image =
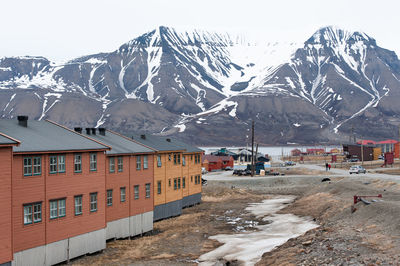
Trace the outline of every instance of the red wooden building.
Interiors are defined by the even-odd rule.
[[[208,155],[204,155],[203,158],[203,168],[204,166],[207,170],[208,171],[213,171],[222,170],[226,168],[226,167],[230,167],[233,168],[234,164],[234,160],[232,156],[224,156]]]

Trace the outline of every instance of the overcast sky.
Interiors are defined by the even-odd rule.
[[[248,32],[273,41],[304,41],[321,26],[333,25],[352,30],[361,30],[377,40],[379,46],[395,51],[400,56],[400,18],[400,1],[396,0],[336,0],[332,1],[320,0],[240,0],[203,0],[199,1],[181,0],[108,0],[0,0],[0,56],[41,55],[56,61],[61,61],[84,55],[115,50],[122,44],[160,25],[184,28],[197,28],[215,31]]]

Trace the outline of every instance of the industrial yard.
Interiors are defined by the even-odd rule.
[[[346,169],[332,168],[331,172],[325,172],[321,166],[306,164],[285,169],[285,176],[240,177],[233,176],[231,171],[212,172],[203,176],[208,182],[207,186],[203,186],[203,202],[192,208],[184,209],[181,216],[165,220],[155,223],[153,232],[139,238],[117,240],[108,242],[107,247],[102,253],[83,257],[70,262],[74,265],[117,265],[122,264],[149,265],[224,265],[229,261],[231,265],[254,264],[243,259],[239,256],[226,254],[211,263],[200,259],[207,253],[213,251],[222,245],[219,241],[209,238],[217,235],[252,234],[259,232],[261,228],[267,228],[275,215],[259,217],[246,209],[253,203],[260,203],[266,200],[284,196],[293,196],[293,200],[276,213],[280,214],[291,214],[316,224],[316,227],[299,236],[288,239],[288,241],[272,250],[262,251],[256,265],[350,265],[354,264],[377,265],[398,265],[400,260],[400,178],[395,175],[376,173],[376,169],[369,169],[367,174],[349,175]],[[360,202],[354,203],[354,195],[368,195],[372,196],[382,194],[382,198],[363,198],[366,203]],[[242,249],[245,254],[247,245],[237,245],[237,249]],[[328,182],[320,182],[324,178],[330,178]]]

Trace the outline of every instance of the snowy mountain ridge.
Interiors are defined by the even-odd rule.
[[[391,96],[399,95],[400,63],[395,53],[379,47],[374,39],[363,33],[332,27],[321,28],[303,43],[281,43],[249,42],[244,37],[199,30],[181,31],[161,26],[122,45],[112,53],[101,53],[77,58],[62,64],[55,64],[42,57],[9,57],[0,59],[0,93],[4,93],[2,117],[16,116],[22,98],[35,97],[33,116],[38,119],[50,118],[55,115],[57,122],[74,123],[77,114],[66,117],[65,110],[73,110],[73,101],[84,102],[87,108],[92,108],[85,118],[76,120],[99,126],[106,125],[116,128],[140,129],[139,125],[131,125],[130,111],[137,112],[140,104],[140,117],[146,117],[143,110],[164,112],[152,126],[146,118],[140,123],[151,131],[166,134],[192,134],[206,124],[210,129],[226,115],[228,120],[233,119],[232,126],[244,126],[253,115],[265,125],[274,122],[274,127],[281,123],[287,127],[276,129],[280,137],[290,138],[307,127],[316,128],[319,135],[322,131],[341,133],[348,130],[342,126],[368,113],[372,117],[382,118],[389,115],[393,121],[397,119],[397,109]],[[308,113],[302,118],[294,108],[291,116],[285,111],[292,108],[289,103]],[[263,106],[270,103],[275,108]],[[292,132],[286,137],[284,132]]]

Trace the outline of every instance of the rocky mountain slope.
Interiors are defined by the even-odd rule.
[[[245,142],[251,119],[256,121],[257,141],[264,144],[296,142],[305,143],[337,141],[343,139],[353,125],[357,134],[372,138],[396,137],[400,108],[396,101],[400,93],[400,62],[394,52],[379,47],[374,39],[363,33],[347,31],[333,27],[321,28],[303,44],[285,43],[249,43],[241,37],[202,31],[179,32],[171,28],[160,27],[122,45],[114,52],[91,55],[75,59],[63,64],[55,64],[42,57],[17,57],[0,59],[0,108],[2,117],[13,117],[19,114],[27,114],[33,119],[51,119],[68,126],[106,126],[123,132],[138,131],[177,135],[195,144],[236,144]]]

